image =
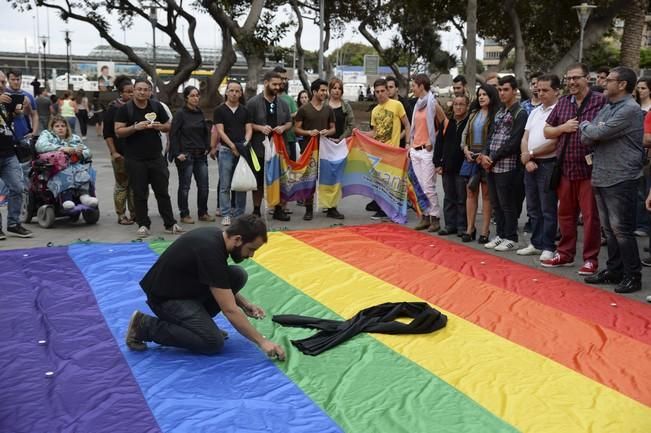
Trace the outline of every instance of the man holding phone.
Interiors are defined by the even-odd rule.
[[[14,144],[14,128],[11,114],[15,109],[15,103],[17,98],[14,98],[10,95],[4,93],[0,95],[0,178],[8,190],[8,204],[7,231],[16,236],[24,238],[31,237],[32,233],[20,224],[20,212],[22,207],[24,182],[22,169],[16,155]],[[6,76],[0,71],[0,88],[4,89],[6,82]],[[0,240],[7,239],[0,224]]]
[[[10,70],[7,74],[9,87],[6,88],[6,92],[12,96],[12,103],[14,110],[12,111],[14,119],[13,124],[17,139],[22,139],[30,135],[35,131],[38,131],[39,120],[36,108],[36,101],[32,95],[21,88],[22,78],[22,72],[15,70]]]

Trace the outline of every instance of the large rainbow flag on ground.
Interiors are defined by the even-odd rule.
[[[316,357],[304,356],[289,341],[312,335],[314,331],[276,326],[269,318],[252,322],[267,337],[283,344],[289,353],[287,362],[271,361],[219,316],[216,322],[231,334],[221,354],[214,356],[193,355],[182,350],[151,345],[147,352],[129,352],[124,345],[124,332],[131,312],[136,308],[148,311],[138,282],[168,243],[92,244],[0,252],[3,301],[0,306],[1,363],[0,431],[16,433],[87,432],[99,433],[142,432],[423,433],[438,432],[461,433],[649,433],[651,427],[651,307],[617,295],[412,230],[390,224],[275,233],[252,261],[244,262],[250,277],[244,294],[272,314],[297,314],[334,319],[348,318],[364,308],[386,302],[427,301],[448,316],[448,325],[436,333],[420,335],[362,334]]]

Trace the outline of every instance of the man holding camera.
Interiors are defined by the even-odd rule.
[[[0,179],[4,183],[8,190],[8,206],[7,231],[13,235],[24,238],[31,237],[32,233],[20,224],[20,214],[22,206],[24,185],[22,169],[17,157],[14,143],[16,135],[13,123],[14,114],[18,109],[17,98],[5,92],[0,95]],[[5,75],[0,71],[0,88],[5,89],[6,79]],[[6,236],[2,229],[0,220],[0,240],[6,239]]]

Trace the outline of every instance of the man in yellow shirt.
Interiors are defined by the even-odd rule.
[[[410,124],[403,105],[397,100],[390,99],[387,89],[387,81],[384,79],[377,79],[373,85],[378,104],[372,111],[371,116],[371,126],[373,129],[368,135],[383,143],[395,147],[399,147],[401,135],[401,122],[405,131],[410,131]],[[406,147],[409,147],[409,138],[406,136]]]

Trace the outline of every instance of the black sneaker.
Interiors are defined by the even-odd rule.
[[[590,284],[619,284],[622,282],[623,276],[620,274],[604,269],[596,274],[588,276],[584,278],[585,283]]]
[[[6,240],[7,238],[6,234],[1,230],[3,229],[0,229],[0,240]]]
[[[380,210],[380,209],[376,202],[375,201],[371,201],[365,206],[365,210],[371,212],[376,212]]]
[[[313,206],[311,205],[306,205],[306,209],[305,213],[302,220],[309,221],[313,219]]]
[[[16,236],[23,238],[29,238],[33,236],[32,232],[26,229],[20,224],[15,224],[17,225],[9,226],[6,231]]]
[[[126,344],[129,349],[136,351],[143,351],[147,350],[147,346],[145,342],[140,338],[139,333],[139,329],[141,325],[143,319],[145,315],[141,311],[135,310],[132,315],[129,322],[126,335]]]
[[[642,289],[641,280],[641,275],[631,275],[624,277],[617,287],[614,289],[615,293],[631,293],[639,291]]]
[[[290,221],[291,217],[285,213],[283,209],[280,207],[276,207],[273,213],[273,219],[281,221]]]
[[[340,213],[337,209],[338,208],[329,208],[326,214],[327,217],[330,218],[339,219],[343,219],[345,218],[343,214]]]
[[[646,258],[641,259],[641,264],[646,267],[651,267],[651,256],[644,257]]]
[[[371,216],[371,219],[374,220],[381,220],[387,218],[387,216],[385,212],[381,210],[377,210],[374,215]]]

